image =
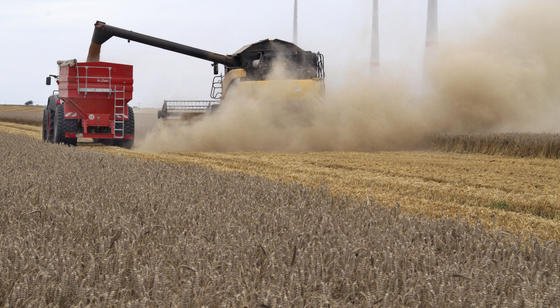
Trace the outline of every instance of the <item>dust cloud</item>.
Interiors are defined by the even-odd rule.
[[[431,88],[430,103],[425,110],[436,117],[430,119],[435,126],[435,132],[458,132],[462,133],[499,132],[558,132],[560,125],[560,38],[560,5],[559,1],[537,0],[509,8],[486,35],[468,43],[452,46],[440,46],[436,57],[429,59],[428,68],[429,79],[427,86]]]
[[[352,76],[347,85],[334,90],[330,89],[322,101],[313,101],[297,104],[283,98],[280,91],[271,90],[257,95],[230,95],[217,112],[189,123],[160,123],[139,146],[139,150],[154,151],[322,151],[333,150],[360,151],[410,149],[424,147],[434,134],[449,133],[538,132],[557,132],[560,128],[560,2],[548,0],[538,0],[510,7],[483,36],[458,44],[440,44],[436,50],[429,50],[426,58],[424,80],[420,89],[412,85],[411,78],[394,73],[388,67],[370,77],[358,78],[351,72],[328,72]],[[277,70],[272,76],[276,79],[280,78]]]

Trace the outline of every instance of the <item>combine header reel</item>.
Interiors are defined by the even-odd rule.
[[[220,105],[219,101],[215,100],[165,100],[163,104],[162,108],[158,113],[158,119],[176,119],[189,120],[195,117],[209,113],[213,111]]]

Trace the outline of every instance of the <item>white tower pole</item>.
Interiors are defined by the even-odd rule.
[[[371,51],[370,66],[372,71],[378,68],[380,60],[380,53],[379,48],[380,50],[379,33],[379,17],[378,4],[378,0],[373,0],[372,26],[371,41]]]
[[[298,0],[295,0],[294,3],[294,7],[293,32],[293,43],[297,45],[298,43]]]
[[[439,28],[438,13],[438,0],[428,0],[428,11],[427,28],[426,43],[426,47],[430,47],[438,45]]]

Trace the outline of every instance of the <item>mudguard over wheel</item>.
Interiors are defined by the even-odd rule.
[[[54,131],[55,113],[57,104],[58,96],[56,95],[52,95],[48,97],[46,109],[44,109],[43,118],[43,140],[54,144]]]

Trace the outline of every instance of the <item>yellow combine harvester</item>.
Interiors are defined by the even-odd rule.
[[[111,26],[99,21],[96,23],[88,56],[88,61],[99,61],[101,45],[109,39],[114,36],[202,59],[212,62],[215,76],[212,83],[211,94],[212,101],[166,101],[159,115],[162,119],[174,114],[185,114],[187,119],[194,115],[212,111],[231,95],[238,93],[244,97],[256,96],[260,97],[272,94],[284,100],[295,101],[303,101],[319,99],[324,95],[324,59],[322,54],[303,50],[294,44],[280,40],[264,40],[248,45],[231,55],[223,55],[123,29]],[[225,65],[225,76],[219,75],[219,64]]]

